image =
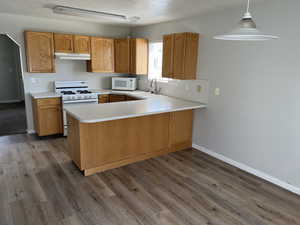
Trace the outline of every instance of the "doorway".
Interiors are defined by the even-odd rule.
[[[20,49],[19,45],[6,34],[0,34],[0,99],[0,136],[10,135],[15,134],[26,133],[27,131],[26,109],[25,109],[23,81]]]

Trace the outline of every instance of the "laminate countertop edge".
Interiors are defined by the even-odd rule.
[[[95,123],[109,121],[124,119],[131,118],[146,116],[148,116],[158,114],[174,112],[181,111],[199,109],[203,109],[207,107],[205,104],[200,104],[199,106],[189,107],[180,108],[169,110],[164,110],[152,112],[148,112],[142,113],[131,114],[120,116],[111,117],[107,117],[99,119],[90,119],[86,120],[81,118],[75,114],[70,111],[71,110],[66,110],[68,114],[69,114],[76,119],[81,123]]]

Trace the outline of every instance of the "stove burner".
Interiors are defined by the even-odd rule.
[[[76,93],[72,91],[62,91],[60,92],[64,95],[75,95]]]
[[[86,90],[78,90],[77,92],[80,94],[91,94],[93,92]]]

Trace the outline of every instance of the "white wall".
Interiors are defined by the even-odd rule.
[[[0,35],[0,81],[1,79],[0,86],[0,103],[6,103],[19,101],[23,100],[23,95],[21,91],[21,85],[20,79],[22,79],[20,68],[20,63],[19,50],[17,45],[10,39],[5,35]]]
[[[298,26],[300,15],[298,11],[300,7],[300,2],[296,0],[274,0],[254,4],[252,11],[257,23],[263,30],[280,36],[280,40],[267,42],[231,42],[212,40],[213,36],[230,30],[238,21],[244,9],[244,5],[234,7],[179,21],[136,28],[132,30],[133,35],[148,37],[152,40],[160,40],[163,34],[186,31],[202,33],[199,50],[200,54],[198,68],[199,78],[208,79],[210,83],[209,104],[207,110],[197,111],[194,124],[194,142],[211,150],[296,186],[300,187],[300,178],[299,174],[300,168],[300,153],[299,149],[300,143],[300,65],[299,61],[300,49],[299,39],[300,33]],[[213,91],[217,87],[221,89],[221,96],[214,96]]]
[[[26,62],[24,46],[24,30],[42,31],[61,32],[78,34],[95,35],[106,37],[127,37],[129,33],[129,27],[122,27],[92,23],[73,21],[66,21],[40,18],[7,14],[0,13],[0,33],[6,33],[8,34],[21,45],[23,69],[23,74],[25,94],[26,108],[28,124],[28,129],[32,131],[33,127],[31,101],[29,93],[32,92],[43,92],[53,90],[53,81],[58,80],[87,80],[92,88],[109,87],[108,75],[102,74],[87,73],[86,71],[85,62],[65,61],[56,61],[56,74],[32,74],[26,72]]]

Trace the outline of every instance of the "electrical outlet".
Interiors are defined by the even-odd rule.
[[[37,83],[37,79],[35,78],[31,78],[31,82],[32,84],[36,84]]]
[[[201,85],[197,85],[197,92],[200,92],[198,93],[202,92],[202,86]]]
[[[215,96],[220,96],[221,92],[220,94],[220,88],[215,88],[214,92]]]

